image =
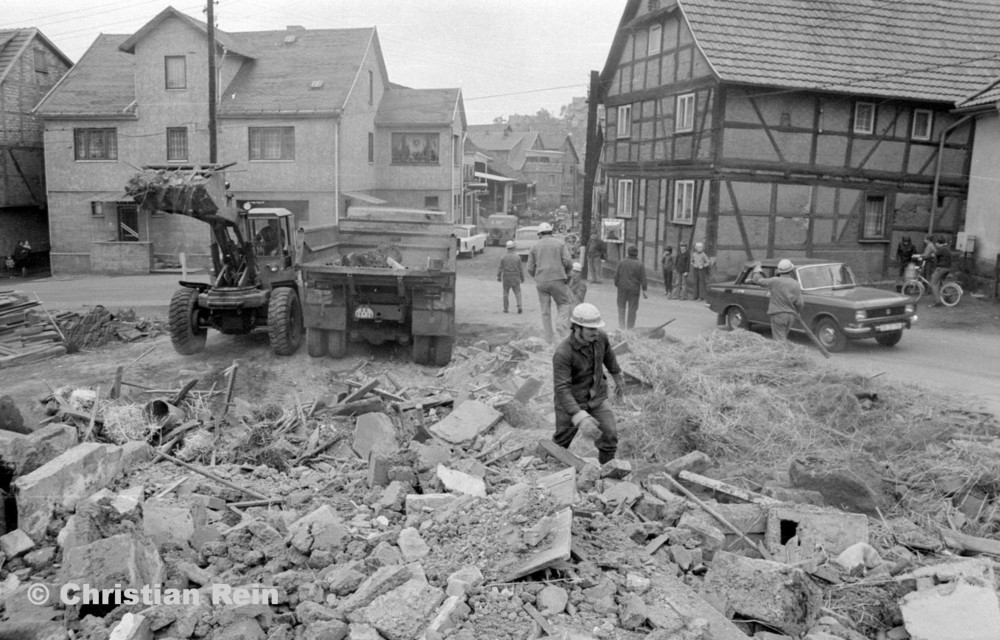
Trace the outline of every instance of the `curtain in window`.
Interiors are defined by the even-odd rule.
[[[870,197],[866,199],[863,236],[865,238],[880,238],[884,236],[885,222],[885,199],[882,197]]]

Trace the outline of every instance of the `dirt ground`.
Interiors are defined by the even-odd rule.
[[[303,347],[292,357],[279,357],[271,353],[265,333],[242,336],[226,336],[210,331],[205,352],[193,357],[176,355],[165,332],[127,344],[112,344],[38,363],[0,371],[0,391],[12,397],[24,416],[26,425],[33,426],[44,417],[39,400],[61,386],[101,388],[107,394],[119,365],[127,366],[123,380],[156,390],[174,390],[195,377],[202,381],[197,388],[223,383],[221,372],[235,362],[239,364],[233,396],[276,403],[296,393],[304,399],[333,396],[347,389],[346,380],[352,377],[373,376],[390,371],[410,388],[433,388],[441,383],[436,379],[437,368],[414,365],[407,346],[351,344],[346,359],[310,358]],[[537,300],[530,282],[524,288],[524,315],[500,313],[495,270],[502,248],[488,248],[484,255],[459,261],[459,273],[474,283],[462,296],[469,301],[458,310],[457,352],[482,339],[493,345],[507,344],[513,339],[541,335]],[[971,333],[1000,334],[1000,302],[967,295],[956,308],[931,308],[926,297],[919,306],[919,327],[948,328]],[[592,293],[612,299],[613,287],[606,278],[602,285],[591,285]],[[136,401],[163,396],[126,386]],[[165,319],[155,310],[142,310],[150,318]],[[714,324],[706,314],[706,329]]]

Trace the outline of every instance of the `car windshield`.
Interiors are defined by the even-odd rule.
[[[831,289],[851,287],[857,286],[852,272],[847,265],[834,263],[821,265],[799,267],[797,271],[800,284],[803,290]]]
[[[516,238],[521,240],[528,239],[537,239],[537,229],[521,229],[516,232]]]
[[[464,238],[468,238],[470,235],[470,230],[466,228],[455,228],[454,232],[455,232],[456,237]]]

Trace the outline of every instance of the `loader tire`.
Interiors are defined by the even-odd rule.
[[[182,355],[193,355],[203,351],[206,342],[207,331],[199,326],[198,319],[198,291],[192,288],[184,287],[177,290],[172,297],[168,314],[168,321],[172,344],[176,352]]]
[[[280,287],[272,291],[268,309],[268,331],[270,344],[275,354],[281,356],[289,356],[294,354],[298,349],[302,341],[303,327],[301,309],[297,292],[289,287]]]
[[[319,358],[327,355],[327,336],[325,330],[316,328],[306,328],[306,341],[308,356],[315,358]]]

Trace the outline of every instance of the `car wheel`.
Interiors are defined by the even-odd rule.
[[[749,326],[744,310],[739,307],[729,307],[725,313],[725,325],[728,330],[733,331],[739,329],[747,329]]]
[[[903,334],[902,330],[895,331],[876,335],[875,339],[878,344],[887,347],[892,347],[899,343]]]
[[[847,339],[836,322],[830,318],[821,318],[816,324],[815,333],[821,344],[830,352],[837,352],[841,351],[846,347]]]

